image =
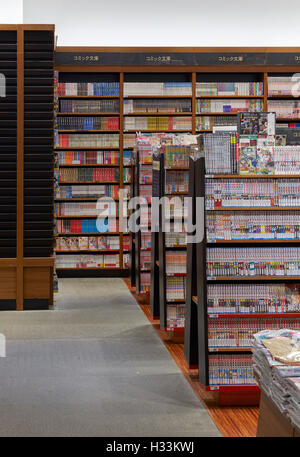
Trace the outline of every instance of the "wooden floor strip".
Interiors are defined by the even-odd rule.
[[[258,407],[249,406],[245,407],[235,406],[236,407],[220,406],[218,405],[212,392],[208,392],[203,389],[198,381],[198,375],[197,370],[189,370],[185,362],[183,344],[170,336],[167,332],[160,330],[159,321],[151,319],[150,308],[147,297],[135,293],[135,288],[131,288],[129,278],[124,279],[127,286],[165,345],[180,369],[194,390],[197,395],[208,411],[219,430],[226,437],[255,437],[259,411]]]

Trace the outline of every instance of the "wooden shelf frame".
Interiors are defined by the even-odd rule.
[[[31,77],[25,74],[25,44],[27,32],[49,32],[53,37],[53,49],[52,58],[49,62],[49,72],[53,71],[54,61],[54,25],[24,24],[15,24],[3,25],[0,25],[0,31],[12,31],[16,32],[17,52],[17,83],[16,103],[17,107],[17,125],[16,142],[17,146],[16,179],[16,258],[0,258],[0,268],[1,272],[0,277],[0,295],[1,301],[11,300],[15,302],[12,309],[20,311],[37,306],[37,309],[42,309],[33,301],[38,300],[47,301],[49,307],[53,304],[53,274],[54,260],[53,255],[46,257],[34,257],[24,256],[24,241],[26,244],[26,239],[24,235],[25,221],[24,195],[25,191],[24,186],[24,178],[25,172],[24,161],[25,157],[24,150],[26,146],[25,143],[24,120],[25,114],[24,109],[25,105],[24,88],[24,77]],[[0,305],[0,309],[6,309],[5,306]]]

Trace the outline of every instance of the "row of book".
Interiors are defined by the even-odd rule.
[[[283,118],[299,119],[300,117],[300,102],[296,100],[269,100],[268,103],[268,110],[276,113],[276,116],[278,119]]]
[[[211,248],[207,249],[207,258],[206,269],[208,279],[222,276],[231,277],[240,277],[263,276],[267,277],[294,276],[300,276],[300,248],[276,247],[264,247],[262,248]]]
[[[201,150],[204,151],[205,157],[205,168],[207,174],[216,173],[224,174],[229,173],[234,174],[238,172],[240,167],[237,158],[237,145],[236,147],[237,138],[235,133],[231,134],[204,134],[200,135],[198,140]]]
[[[284,145],[276,145],[278,137],[270,138],[252,138],[244,136],[239,138],[237,144],[234,134],[230,135],[226,134],[203,134],[201,140],[202,144],[204,145],[206,174],[255,174],[259,175],[264,174],[276,175],[280,174],[291,175],[295,175],[300,173],[300,146]]]
[[[237,354],[231,355],[220,354],[216,355],[209,355],[209,386],[234,385],[256,385],[256,381],[253,368],[251,355],[245,355]]]
[[[175,230],[171,227],[171,232],[167,232],[165,234],[165,246],[168,247],[185,247],[187,243],[187,235],[186,233],[170,233],[174,231]]]
[[[117,82],[60,82],[58,86],[57,93],[58,96],[120,96],[120,84]]]
[[[146,270],[150,270],[151,268],[151,253],[147,251],[141,251],[140,254],[140,269],[141,271]]]
[[[223,116],[219,115],[217,116],[196,116],[196,130],[200,131],[203,130],[213,130],[214,127],[227,126],[237,127],[237,118],[234,116]]]
[[[300,287],[299,283],[295,284],[286,283],[270,284],[257,283],[255,284],[216,284],[212,285],[208,284],[207,289],[207,310],[208,314],[272,314],[296,313],[300,311]]]
[[[170,95],[183,96],[192,96],[192,82],[124,82],[124,97],[149,95],[158,96],[166,96]]]
[[[119,254],[81,254],[77,255],[56,255],[56,268],[60,269],[89,268],[119,268]]]
[[[119,134],[82,134],[68,133],[66,134],[58,134],[58,142],[57,147],[63,148],[67,147],[78,148],[84,147],[101,148],[107,147],[110,148],[119,148]]]
[[[277,415],[281,414],[289,428],[293,427],[296,431],[300,431],[300,367],[298,358],[300,343],[300,332],[298,326],[297,330],[291,330],[288,326],[279,330],[268,330],[262,331],[254,335],[255,340],[253,346],[252,351],[254,371],[260,387],[263,392],[276,406],[278,410]]]
[[[170,171],[166,173],[165,178],[165,193],[168,194],[176,192],[186,193],[188,192],[189,176],[189,172],[187,171]]]
[[[162,99],[124,99],[124,114],[137,113],[175,113],[192,113],[192,105],[190,99],[168,99],[170,100]]]
[[[62,113],[94,113],[92,114],[99,113],[120,113],[120,104],[119,100],[109,100],[111,99],[102,100],[78,99],[61,99],[59,105],[59,112]]]
[[[268,76],[268,96],[279,96],[283,95],[284,96],[300,96],[296,92],[298,88],[298,78],[294,76]]]
[[[73,182],[80,181],[101,182],[105,182],[120,181],[120,172],[118,168],[92,168],[86,167],[82,168],[60,168],[59,172],[59,176],[60,182]]]
[[[141,250],[150,249],[151,247],[151,234],[149,234],[141,233]]]
[[[166,274],[186,274],[186,251],[166,251],[165,255],[166,269]]]
[[[152,165],[140,163],[139,176],[139,183],[142,184],[151,184],[152,182]]]
[[[135,133],[131,134],[126,133],[123,135],[124,147],[125,148],[134,148],[136,145],[136,135]]]
[[[167,326],[166,330],[169,331],[173,331],[177,329],[182,329],[184,328],[185,320],[185,304],[167,304],[166,308],[167,314]]]
[[[111,202],[104,201],[102,206],[97,203],[99,202],[82,202],[60,203],[55,203],[55,212],[56,216],[104,216],[109,216],[118,215],[118,202],[113,201]]]
[[[196,97],[207,96],[263,96],[263,82],[196,82]]]
[[[69,236],[65,237],[56,237],[56,251],[70,251],[93,250],[120,250],[120,240],[119,236],[78,236],[74,237]],[[124,235],[123,240],[123,250],[129,250],[129,237]]]
[[[197,99],[196,106],[196,113],[230,113],[235,114],[239,112],[258,112],[263,111],[264,105],[263,100],[257,99],[258,100],[252,99],[223,99],[225,100],[217,99]]]
[[[84,219],[56,220],[56,231],[58,234],[71,233],[77,234],[78,233],[87,233],[96,234],[97,232],[101,233],[114,232],[119,232],[118,220],[112,219]]]
[[[296,240],[300,239],[300,212],[296,211],[278,211],[272,212],[256,211],[239,211],[238,213],[225,211],[221,213],[210,213],[206,215],[206,226],[207,240],[211,242],[218,240]]]
[[[183,145],[167,145],[169,146],[165,149],[164,160],[165,164],[165,168],[189,167],[189,158],[188,154],[187,147]]]
[[[97,130],[119,130],[119,117],[113,116],[103,116],[105,117],[97,116],[59,116],[57,119],[57,128],[60,130],[78,130],[82,131]]]
[[[149,117],[136,117],[133,116],[129,117],[124,117],[124,130],[137,130],[135,131],[144,130],[155,130],[159,131],[170,130],[192,130],[192,118],[187,116],[173,117],[147,116]]]
[[[74,199],[78,198],[82,199],[87,198],[92,198],[109,197],[115,199],[119,199],[119,192],[120,188],[119,185],[64,185],[60,186],[55,195],[56,199]],[[123,190],[128,194],[128,187]]]
[[[59,165],[92,165],[96,164],[105,165],[119,165],[120,161],[120,155],[119,151],[114,150],[110,151],[82,151],[78,150],[72,151],[66,150],[68,151],[57,151]],[[131,158],[131,151],[123,151],[123,165],[129,165]]]
[[[166,298],[167,302],[170,302],[178,300],[185,300],[186,298],[186,277],[180,277],[182,276],[176,277],[177,276],[173,277],[167,277],[166,280]]]
[[[150,293],[151,279],[151,274],[147,272],[140,272],[140,293],[144,294],[148,294]]]
[[[236,319],[232,318],[216,319],[208,319],[208,349],[212,351],[219,348],[250,348],[253,344],[253,335],[258,332],[267,329],[274,330],[284,328],[295,329],[299,329],[300,323],[300,319],[294,318],[273,318],[252,318]]]
[[[260,179],[249,179],[245,180],[233,179],[228,180],[224,179],[206,179],[205,190],[206,188],[206,209],[211,210],[223,207],[279,207],[297,207],[300,203],[300,181],[297,179],[285,180],[284,178],[280,179]]]

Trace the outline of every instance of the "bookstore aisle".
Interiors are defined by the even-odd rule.
[[[54,311],[29,311],[25,313],[1,312],[0,331],[7,337],[7,357],[1,361],[0,410],[0,436],[206,436],[222,436],[205,408],[201,403],[125,285],[122,279],[103,278],[59,279],[59,292],[56,296]]]

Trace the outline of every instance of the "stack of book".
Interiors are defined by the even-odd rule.
[[[120,84],[116,82],[60,82],[58,86],[58,97],[65,96],[120,96]]]
[[[300,367],[299,362],[300,340],[300,332],[287,328],[283,328],[279,330],[264,330],[254,335],[255,339],[253,349],[253,354],[254,370],[259,382],[261,388],[266,395],[275,403],[279,410],[291,423],[295,427],[300,430]]]
[[[179,96],[192,96],[192,83],[186,82],[149,82],[145,83],[141,82],[125,82],[124,85],[124,97],[137,96],[147,96],[151,95],[156,96],[166,96],[170,95]]]
[[[120,105],[119,100],[101,100],[79,99],[60,99],[60,113],[119,113],[120,109]]]
[[[209,284],[207,288],[207,310],[208,314],[254,314],[258,313],[271,314],[296,313],[300,312],[300,303],[299,284],[281,283],[266,284],[262,283],[248,284],[217,284],[213,285]]]
[[[74,117],[68,116],[59,116],[57,119],[57,128],[60,130],[72,130],[84,131],[103,130],[103,131],[110,130],[119,130],[119,117],[113,116],[107,116],[103,117],[99,116],[78,116]]]
[[[110,148],[119,148],[119,135],[117,134],[71,134],[67,134],[58,134],[58,147],[61,148],[69,147],[74,148],[83,148],[87,147],[96,148],[101,148],[105,147]]]
[[[207,96],[263,96],[263,82],[196,82],[196,97]]]

